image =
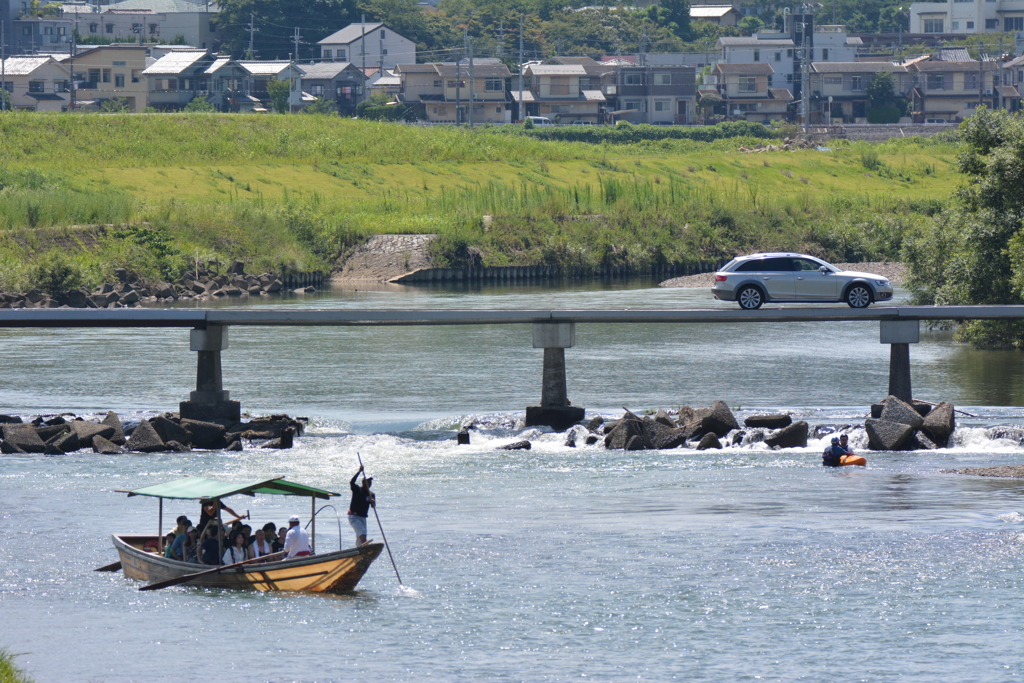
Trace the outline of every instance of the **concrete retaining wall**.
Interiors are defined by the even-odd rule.
[[[516,266],[485,268],[424,268],[390,279],[391,283],[412,284],[421,284],[435,282],[507,282],[540,281],[583,278],[590,279],[640,277],[650,277],[662,279],[715,271],[727,260],[705,261],[677,264],[669,264],[641,270],[631,269],[625,266],[613,267],[599,267],[593,272],[584,272],[576,269],[564,270],[556,266]]]

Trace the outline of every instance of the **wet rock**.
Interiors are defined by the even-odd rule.
[[[58,449],[63,453],[70,453],[80,450],[83,446],[77,433],[72,430],[68,433],[57,437],[52,443]]]
[[[802,448],[807,446],[807,442],[809,427],[807,421],[798,421],[779,430],[768,436],[764,441],[767,446],[774,448]]]
[[[837,427],[833,425],[819,425],[814,427],[812,434],[814,439],[819,439],[837,432]]]
[[[585,442],[586,445],[594,445],[600,440],[599,437],[593,434],[591,434],[586,437]]]
[[[646,448],[658,450],[677,448],[685,443],[688,435],[687,429],[670,426],[653,420],[646,419],[641,422],[642,437]]]
[[[44,455],[62,455],[65,453],[59,449],[54,443],[46,443],[44,451]]]
[[[276,293],[281,291],[283,287],[283,283],[279,279],[275,279],[268,285],[263,289],[268,293]]]
[[[227,444],[225,437],[226,431],[225,427],[216,423],[187,419],[182,419],[180,423],[191,435],[191,441],[193,448],[216,450],[224,448]]]
[[[281,436],[262,445],[261,448],[278,449],[288,449],[292,448],[295,434],[295,429],[290,427],[285,429]]]
[[[527,440],[515,442],[497,447],[498,450],[530,450],[532,447],[531,443]]]
[[[468,428],[464,427],[460,429],[456,436],[458,446],[459,445],[470,445],[470,434]]]
[[[30,453],[43,453],[45,450],[45,443],[38,435],[34,426],[30,425],[9,424],[5,424],[2,428],[3,439],[5,443],[11,443],[23,452]]]
[[[604,423],[604,418],[599,415],[593,418],[588,422],[586,426],[589,432],[596,432],[599,427]]]
[[[138,291],[133,290],[124,294],[120,297],[119,302],[123,304],[132,304],[138,302],[142,298]]]
[[[624,447],[624,450],[629,451],[636,451],[645,450],[643,439],[640,435],[634,435],[629,438]]]
[[[669,414],[663,408],[655,414],[654,421],[671,428],[675,428],[677,426],[675,422]]]
[[[68,421],[62,416],[59,415],[52,418],[44,420],[42,424],[49,426],[62,425],[67,424]]]
[[[116,413],[110,411],[103,419],[100,423],[114,428],[114,432],[112,436],[106,438],[113,443],[121,446],[125,445],[126,440],[122,424]]]
[[[692,422],[695,416],[695,411],[689,406],[681,406],[677,419],[677,426],[682,427],[686,426],[688,423]]]
[[[182,444],[191,444],[192,440],[192,435],[188,430],[162,415],[151,419],[150,423],[160,437],[163,442],[169,446],[172,441]]]
[[[92,449],[95,453],[107,455],[119,454],[123,453],[122,448],[117,444],[99,435],[93,437]]]
[[[90,447],[94,436],[99,435],[110,440],[114,433],[114,427],[107,425],[79,420],[75,420],[70,423],[72,430],[78,437],[82,447]]]
[[[240,439],[235,439],[223,450],[228,451],[244,451],[243,446]]]
[[[755,415],[747,417],[744,421],[745,427],[769,429],[780,429],[788,426],[792,424],[792,420],[790,416],[786,414],[769,414],[765,415]]]
[[[71,427],[64,425],[46,425],[45,423],[35,427],[36,432],[44,442],[48,442],[58,435],[71,431]]]
[[[911,434],[904,446],[905,450],[934,450],[940,447],[922,430],[917,430]]]
[[[947,402],[941,402],[930,411],[921,424],[921,429],[926,432],[933,441],[943,447],[947,444],[950,437],[955,429],[955,410],[953,405]]]
[[[894,396],[889,396],[883,402],[883,409],[879,419],[884,421],[900,423],[908,425],[915,429],[919,428],[922,424],[923,420],[919,413],[909,404]]]
[[[731,431],[740,427],[728,406],[724,401],[717,400],[710,407],[696,410],[691,420],[687,423],[686,427],[690,428],[696,424],[697,428],[693,435],[711,432],[718,437],[724,437]]]
[[[567,435],[566,442],[563,444],[567,447],[572,448],[576,448],[576,440],[574,432],[570,431]]]
[[[0,442],[0,453],[5,454],[25,454],[26,452],[15,443],[4,440]],[[45,451],[45,444],[44,449]]]
[[[0,425],[5,424],[22,424],[23,422],[22,418],[18,416],[0,415]]]
[[[745,431],[740,430],[735,432],[732,436],[731,443],[734,447],[742,444],[743,440],[746,435]]]
[[[135,429],[126,443],[125,450],[136,452],[151,453],[165,451],[166,447],[159,435],[151,424],[149,420],[143,420]]]
[[[721,449],[722,445],[717,435],[709,431],[702,437],[696,448],[698,450],[717,449]]]
[[[604,440],[606,448],[613,449],[625,449],[630,440],[634,437],[639,437],[643,445],[642,429],[640,421],[636,416],[628,412],[626,417],[618,421],[610,431],[608,429],[609,425],[605,426],[606,435]]]
[[[176,452],[181,453],[190,452],[191,448],[187,445],[181,443],[175,440],[170,440],[165,443],[166,450],[170,452]]]
[[[1014,441],[1024,446],[1024,429],[1017,427],[997,426],[986,430],[990,439],[1005,439]]]
[[[910,425],[878,419],[868,418],[865,422],[865,428],[869,441],[869,447],[873,450],[900,450],[907,441],[914,430]]]

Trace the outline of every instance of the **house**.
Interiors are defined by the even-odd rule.
[[[118,42],[180,42],[201,49],[215,50],[220,43],[215,19],[218,15],[216,4],[198,4],[182,0],[123,0],[107,5],[100,5],[104,10],[98,13],[93,5],[65,5],[64,18],[72,20],[80,35],[109,39]]]
[[[866,90],[874,78],[881,73],[893,74],[894,95],[908,95],[914,83],[906,66],[889,62],[840,62],[828,63],[816,62],[812,64],[811,82],[811,115],[813,120],[819,112],[822,120],[829,117],[848,123],[864,122],[871,104]]]
[[[254,98],[263,103],[265,109],[271,109],[271,100],[268,85],[271,80],[288,81],[291,85],[291,91],[289,101],[292,107],[302,106],[300,80],[305,72],[293,62],[285,60],[266,61],[248,60],[239,60],[235,63],[241,68],[246,78],[246,101],[251,102]],[[239,105],[245,108],[244,101]],[[254,110],[260,109],[254,104]]]
[[[999,74],[997,61],[992,60],[980,61],[963,58],[966,52],[944,50],[925,59],[911,61],[906,67],[913,78],[912,99],[912,115],[917,123],[930,119],[944,119],[949,122],[959,122],[973,114],[980,103],[990,108],[995,107],[998,99],[997,91]]]
[[[1021,96],[1020,91],[1024,82],[1024,55],[1011,60],[1005,61],[1002,65],[1002,84],[998,89],[1001,107],[1013,111],[1019,111]]]
[[[392,72],[385,70],[367,83],[366,88],[368,97],[376,93],[381,93],[387,96],[394,102],[401,89],[401,79]]]
[[[182,109],[197,96],[206,96],[209,86],[209,80],[206,71],[216,58],[205,50],[190,49],[170,52],[161,57],[143,71],[143,76],[148,79],[149,106],[161,111],[173,111]]]
[[[738,11],[732,5],[690,5],[690,15],[691,21],[708,21],[723,26],[735,26],[743,16],[742,12]]]
[[[42,53],[70,53],[74,23],[63,16],[24,16],[18,17],[14,22],[13,35],[14,40],[8,44],[7,53],[37,54]]]
[[[342,116],[351,116],[355,114],[356,106],[362,98],[365,81],[362,71],[349,62],[320,62],[301,66],[304,73],[301,77],[301,90],[316,98],[324,99],[332,103]]]
[[[729,64],[719,63],[712,68],[712,75],[717,84],[714,89],[702,88],[700,93],[716,92],[722,100],[713,113],[756,122],[764,122],[789,119],[788,106],[794,97],[787,87],[773,87],[773,79],[776,75],[771,64],[759,62],[744,64]]]
[[[129,111],[140,114],[148,105],[149,79],[142,74],[146,68],[147,58],[147,49],[136,45],[106,45],[102,46],[79,48],[76,55],[62,58],[61,63],[73,69],[74,99],[71,105],[76,109],[86,106],[98,105],[107,100],[121,98],[126,100]]]
[[[909,24],[911,33],[946,34],[962,34],[1024,31],[1024,4],[1017,0],[955,0],[951,2],[913,2],[910,6]]]
[[[399,64],[416,64],[415,43],[395,32],[382,23],[354,23],[319,41],[321,52],[321,59],[353,63],[359,67],[376,66],[382,69],[392,69]]]
[[[10,99],[10,105],[15,109],[35,111],[53,111],[60,112],[66,108],[70,99],[70,69],[50,56],[32,56],[30,57],[8,57],[3,62],[4,80]]]
[[[614,112],[618,112],[618,118],[637,123],[668,124],[691,124],[695,114],[696,94],[694,66],[650,66],[624,65],[616,68],[616,92]]]
[[[583,84],[590,85],[590,77],[583,64],[556,64],[552,65],[530,64],[524,68],[524,77],[529,79],[529,87],[523,89],[521,102],[518,87],[512,89],[511,94],[513,101],[520,105],[520,118],[527,116],[540,116],[548,118],[555,123],[569,123],[582,122],[594,124],[602,122],[602,109],[607,100],[599,88],[585,88]]]
[[[471,65],[466,61],[457,63],[451,62],[427,64],[401,64],[395,67],[394,74],[402,81],[397,101],[415,110],[421,118],[429,122],[442,123],[510,123],[512,114],[507,88],[511,74],[506,66],[500,63],[473,64],[470,77]]]

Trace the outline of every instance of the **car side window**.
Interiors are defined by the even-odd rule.
[[[765,270],[764,265],[767,260],[761,259],[748,261],[739,265],[735,270],[735,272],[756,272]]]
[[[820,264],[806,259],[793,259],[794,270],[799,271],[818,271]]]
[[[769,258],[764,260],[760,270],[774,272],[791,272],[792,268],[791,259],[787,258]]]

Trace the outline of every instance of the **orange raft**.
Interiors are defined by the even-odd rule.
[[[853,465],[860,466],[866,466],[867,462],[864,457],[852,454],[848,454],[840,457],[840,466],[849,466]]]

